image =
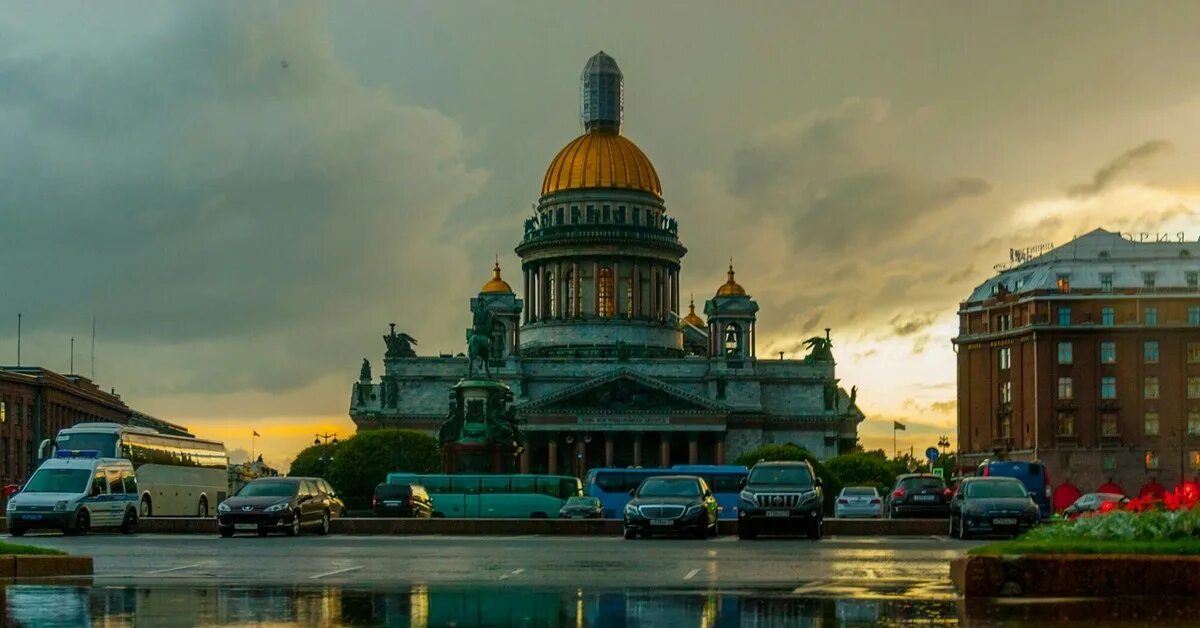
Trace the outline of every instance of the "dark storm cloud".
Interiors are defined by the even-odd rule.
[[[905,337],[913,335],[924,330],[934,323],[940,312],[934,311],[925,313],[910,313],[898,314],[889,321],[893,335],[900,337]]]
[[[1068,195],[1073,198],[1084,198],[1093,196],[1104,191],[1123,174],[1141,163],[1154,157],[1170,151],[1173,147],[1171,143],[1161,140],[1151,140],[1126,151],[1100,168],[1094,174],[1091,182],[1072,185],[1067,190]]]
[[[205,356],[178,378],[183,390],[287,389],[302,386],[329,368],[329,356],[351,365],[341,325],[360,330],[381,327],[392,316],[420,318],[420,303],[403,295],[424,294],[439,298],[449,290],[440,273],[457,264],[441,218],[482,188],[488,174],[465,164],[471,146],[456,123],[435,110],[401,104],[390,92],[360,85],[336,59],[320,11],[297,6],[278,14],[245,4],[232,11],[197,4],[159,33],[96,55],[77,53],[0,57],[0,145],[6,146],[0,162],[6,184],[0,187],[0,207],[7,208],[1,241],[5,265],[38,271],[19,274],[5,290],[7,303],[31,313],[43,331],[66,333],[82,317],[98,316],[106,342],[180,347],[176,360]]]

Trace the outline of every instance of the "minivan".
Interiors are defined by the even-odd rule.
[[[137,525],[139,496],[132,464],[127,459],[101,458],[98,451],[73,451],[59,450],[54,458],[46,459],[19,491],[9,499],[6,510],[9,533],[13,536],[21,536],[29,529],[58,529],[70,535],[85,534],[93,528],[116,528],[126,534],[134,533]]]

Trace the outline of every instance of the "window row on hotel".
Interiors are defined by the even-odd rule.
[[[1074,343],[1070,341],[1058,341],[1057,346],[1057,362],[1061,365],[1069,365],[1074,363]],[[1117,345],[1115,341],[1100,341],[1100,364],[1117,364]],[[1143,341],[1143,364],[1158,364],[1160,360],[1160,341]],[[1191,364],[1200,364],[1200,341],[1186,342],[1186,363]],[[1003,371],[1011,366],[1011,357],[1006,354],[1009,349],[1001,349],[998,359],[1000,367]]]
[[[1159,273],[1155,271],[1142,271],[1141,276],[1141,288],[1147,290],[1153,290],[1158,288]],[[1114,272],[1099,272],[1098,277],[1101,292],[1108,293],[1114,292]],[[1071,293],[1071,273],[1058,273],[1056,277],[1056,285],[1059,293]],[[1186,287],[1192,289],[1200,289],[1200,271],[1185,271],[1184,276]],[[1023,278],[1018,278],[1015,283],[1015,290],[1019,291],[1024,285]],[[995,284],[995,291],[999,290],[999,284]]]
[[[1129,321],[1147,326],[1155,326],[1159,324],[1159,310],[1155,305],[1143,308],[1141,321]],[[1064,327],[1073,325],[1072,308],[1068,306],[1062,306],[1057,309],[1057,324]],[[1101,308],[1101,326],[1116,326],[1116,315],[1114,307],[1105,306]],[[1189,306],[1187,310],[1187,324],[1191,326],[1200,326],[1200,306]]]
[[[1057,399],[1061,401],[1070,401],[1075,399],[1074,392],[1074,377],[1059,377],[1057,381]],[[1117,400],[1117,378],[1113,376],[1100,377],[1100,399],[1105,400]],[[1146,376],[1143,381],[1143,399],[1161,399],[1161,392],[1159,378],[1155,376]],[[1186,381],[1187,385],[1186,390],[1188,399],[1200,399],[1200,376],[1189,376]],[[1011,382],[1002,382],[1000,395],[1002,402],[1011,401]]]

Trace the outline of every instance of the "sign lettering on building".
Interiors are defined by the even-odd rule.
[[[1165,232],[1122,232],[1120,236],[1133,242],[1143,242],[1166,243],[1174,242],[1181,243],[1189,241],[1185,232],[1180,231],[1175,233]],[[1200,242],[1200,236],[1198,236],[1195,241]]]
[[[579,425],[590,426],[613,426],[636,425],[670,425],[670,418],[666,416],[655,416],[601,415],[599,416],[579,416],[577,420]]]

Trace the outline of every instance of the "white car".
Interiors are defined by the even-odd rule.
[[[95,528],[116,528],[127,534],[135,532],[138,519],[138,493],[132,464],[127,459],[101,458],[96,451],[60,451],[55,457],[45,460],[20,491],[9,500],[6,510],[9,534],[20,537],[29,529],[59,529],[68,534],[84,534]]]
[[[835,518],[882,518],[882,500],[876,488],[865,486],[844,487],[836,499],[835,510]]]

